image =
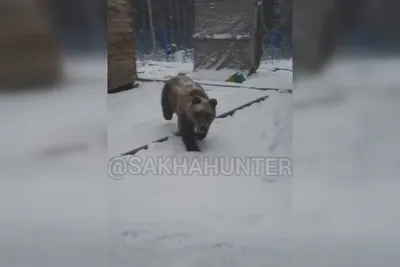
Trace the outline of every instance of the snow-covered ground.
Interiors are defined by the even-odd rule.
[[[21,160],[29,160],[30,158],[50,156],[53,151],[56,155],[59,150],[70,151],[81,151],[91,148],[95,149],[105,142],[105,122],[107,98],[103,91],[105,84],[106,67],[100,64],[105,61],[91,59],[90,63],[82,64],[86,60],[70,60],[66,62],[66,77],[63,84],[39,93],[35,92],[18,95],[9,94],[0,96],[0,113],[7,115],[0,118],[2,129],[0,136],[2,150],[0,154],[0,166],[5,166]]]
[[[0,266],[69,266],[258,266],[395,267],[400,266],[400,236],[399,143],[400,129],[398,122],[400,95],[399,59],[375,60],[340,61],[312,81],[298,82],[292,100],[291,95],[272,93],[270,99],[242,110],[232,117],[217,121],[208,139],[203,142],[204,152],[201,157],[261,155],[274,156],[291,155],[292,121],[293,125],[294,179],[286,177],[192,176],[126,176],[121,180],[113,180],[106,176],[107,155],[105,149],[107,100],[104,62],[77,63],[71,64],[75,77],[66,90],[32,96],[2,96],[0,105],[2,130],[0,137],[2,148],[0,160]],[[171,155],[176,158],[194,157],[183,151],[179,138],[173,138],[138,154],[142,158]]]
[[[193,63],[189,62],[185,63],[173,62],[143,61],[138,62],[138,75],[142,78],[150,78],[165,79],[180,73],[184,73],[197,80],[200,80],[209,83],[219,83],[223,82],[238,71],[235,70],[225,69],[217,71],[213,70],[199,70],[193,73]],[[250,78],[243,83],[243,85],[250,86],[275,88],[284,89],[291,89],[293,84],[292,77],[292,60],[278,60],[276,61],[265,61],[261,63],[257,73],[253,74]],[[234,83],[226,83],[228,84],[235,85]],[[276,71],[276,68],[280,68],[281,69]]]
[[[107,80],[107,65],[106,58],[80,58],[66,61],[66,82],[45,92],[16,95],[1,95],[0,100],[1,124],[0,139],[1,148],[0,158],[0,266],[19,267],[30,266],[34,267],[107,266],[105,254],[105,237],[107,222],[107,191],[105,185],[107,178],[105,168],[107,164],[106,152]]]
[[[109,112],[108,119],[108,152],[110,156],[115,156],[149,143],[162,137],[171,135],[176,129],[176,117],[171,121],[167,121],[163,118],[161,108],[161,90],[164,84],[160,82],[151,82],[147,83],[141,83],[137,89],[116,94],[110,95],[108,102],[108,108]],[[218,109],[218,114],[221,114],[253,100],[268,94],[267,92],[240,88],[220,88],[213,86],[205,86],[210,96],[215,97],[219,100]]]
[[[400,162],[399,149],[400,77],[397,72],[400,67],[400,57],[388,59],[337,59],[326,71],[310,80],[295,83],[293,128],[294,154],[293,204],[294,253],[295,266],[352,267],[356,266],[371,267],[381,266],[390,267],[400,266],[400,256],[398,252],[400,245],[400,210],[397,206],[400,202]]]
[[[207,175],[184,175],[168,176],[149,173],[145,176],[126,175],[119,181],[110,180],[110,258],[112,266],[196,266],[289,266],[291,253],[290,226],[291,204],[291,180],[289,176],[260,176],[254,169],[250,175],[240,174],[229,177],[220,172]],[[206,140],[201,143],[202,152],[198,155],[185,151],[180,139],[174,136],[164,143],[153,144],[148,150],[140,151],[135,155],[145,161],[150,159],[173,158],[179,160],[197,158],[201,161],[207,159],[215,163],[214,159],[270,157],[291,157],[292,134],[291,123],[291,95],[275,92],[264,102],[255,104],[224,119],[217,119]]]
[[[1,119],[0,188],[0,266],[109,266],[106,258],[108,242],[113,266],[133,266],[137,261],[150,266],[153,259],[156,266],[163,264],[163,260],[182,261],[195,265],[204,262],[203,256],[211,262],[226,261],[245,262],[269,249],[271,266],[286,260],[288,243],[285,227],[290,195],[289,180],[275,177],[196,177],[128,177],[119,182],[106,177],[107,155],[106,149],[107,133],[107,97],[111,109],[114,101],[106,95],[106,61],[81,59],[66,62],[68,81],[47,92],[18,95],[2,95],[0,102]],[[223,151],[239,155],[290,155],[290,126],[289,95],[271,93],[272,102],[267,101],[247,108],[248,115],[255,116],[251,118],[237,112],[234,117],[217,122],[209,140],[214,143],[214,151],[226,156]],[[185,259],[175,253],[173,241],[168,245],[169,249],[158,257],[147,257],[148,253],[152,255],[162,248],[158,245],[151,246],[151,240],[157,240],[159,235],[174,236],[177,227],[195,238],[178,248],[186,252],[194,245],[193,253]],[[209,88],[211,94],[219,95],[221,111],[255,98],[266,93],[254,90],[219,88]],[[145,96],[145,87],[120,94],[115,100],[114,106],[128,112],[134,101],[127,96],[132,93]],[[182,147],[178,139],[173,139],[156,147],[146,152],[161,155],[173,151],[178,157]],[[125,246],[137,229],[149,231],[150,243],[133,241],[133,247]],[[138,118],[137,113],[120,113],[126,115],[117,124],[128,125]],[[159,99],[159,94],[154,94],[160,84],[154,82],[147,91],[149,104],[153,95]],[[158,104],[148,114],[159,120]],[[227,190],[233,191],[223,199],[220,193]],[[148,250],[144,254],[142,249],[134,246],[140,243]],[[240,255],[236,256],[227,250],[230,246]],[[209,251],[213,246],[221,247],[220,251]],[[246,138],[255,139],[245,147]],[[140,194],[132,195],[133,191],[141,188]],[[156,198],[149,201],[147,197],[149,193]],[[107,223],[111,231],[107,240]],[[271,113],[267,119],[261,112]],[[204,252],[213,252],[216,256],[210,256]],[[226,137],[225,128],[232,133]],[[196,220],[204,214],[204,221]],[[126,143],[126,148],[131,150],[130,143]],[[226,232],[218,231],[226,226]],[[138,258],[129,258],[132,253]],[[171,221],[175,228],[169,228]],[[266,244],[263,236],[269,238]],[[105,186],[108,181],[109,193]],[[128,188],[120,188],[125,183]],[[215,183],[211,191],[210,184]],[[165,206],[159,209],[163,201]]]
[[[140,84],[139,88],[132,90],[108,96],[108,154],[112,157],[149,143],[162,137],[171,135],[176,129],[176,120],[168,122],[163,119],[160,104],[160,95],[163,84],[162,82],[146,82]],[[148,62],[139,67],[141,77],[154,78],[166,78],[183,72],[201,81],[209,80],[214,81],[216,85],[227,78],[220,78],[229,76],[228,71],[213,72],[209,71],[190,72],[192,67],[192,63]],[[235,88],[204,85],[210,96],[217,98],[219,102],[217,109],[218,114],[221,114],[263,96],[270,94],[269,92],[244,88]],[[291,86],[283,87],[274,87],[286,89],[291,88],[292,76],[290,72],[284,71],[283,76],[281,71],[276,72],[268,71],[269,65],[263,64],[260,69],[263,70],[256,74],[243,84],[247,86],[255,85],[259,87],[273,87],[277,85],[277,80],[285,78],[285,83]],[[292,61],[282,62],[279,64],[286,69],[290,67]]]
[[[232,177],[223,174],[231,170],[223,169],[221,161],[217,172],[210,171],[207,175],[178,173],[171,175],[156,173],[148,173],[144,176],[126,174],[117,181],[110,179],[110,261],[112,266],[214,266],[280,266],[285,267],[290,265],[291,253],[290,226],[291,204],[291,178],[289,173],[280,176],[258,173],[253,167],[250,174],[238,173]],[[214,162],[218,160],[267,158],[292,157],[292,95],[273,91],[268,92],[243,88],[230,88],[214,86],[205,86],[210,96],[218,98],[218,115],[265,95],[270,95],[267,99],[237,112],[231,117],[216,119],[206,139],[199,144],[203,152],[196,154],[185,152],[181,139],[172,135],[176,128],[176,121],[164,121],[160,107],[161,82],[142,83],[138,89],[109,96],[108,156],[112,157],[165,136],[172,136],[167,142],[151,144],[149,149],[138,152],[135,156],[143,160],[172,159],[179,161],[187,159]],[[190,64],[164,63],[147,63],[142,69],[148,77],[164,78],[184,71],[198,80],[224,81],[231,73],[206,71],[192,74]],[[273,78],[285,80],[281,88],[291,88],[291,73],[261,72],[245,83],[253,83],[260,87],[273,87],[280,83]],[[126,161],[133,157],[125,156]]]

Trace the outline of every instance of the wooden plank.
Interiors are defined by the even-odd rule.
[[[133,7],[133,4],[131,0],[108,0],[108,13],[107,17],[108,23],[108,29],[107,33],[108,41],[108,91],[118,91],[120,86],[125,87],[130,84],[134,84],[135,77],[137,77],[135,47],[134,24],[132,11]]]
[[[213,83],[207,82],[200,80],[194,80],[197,82],[201,84],[201,85],[210,86],[224,87],[237,88],[242,88],[258,90],[265,91],[277,91],[285,93],[292,93],[292,89],[284,89],[274,88],[264,87],[250,86],[243,84],[238,84],[232,83],[230,84],[226,82],[217,83]],[[147,82],[151,82],[155,81],[160,82],[166,82],[169,78],[160,79],[158,78],[144,78],[138,77],[137,81]]]

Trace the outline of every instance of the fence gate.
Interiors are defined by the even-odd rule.
[[[243,70],[257,69],[259,62],[261,55],[262,43],[259,41],[262,34],[259,30],[258,17],[254,14],[261,14],[257,10],[257,3],[263,1],[247,0],[195,0],[196,5],[195,28],[193,37],[194,57],[194,70],[207,69],[212,69],[219,70],[225,68]]]

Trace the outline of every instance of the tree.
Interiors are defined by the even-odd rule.
[[[151,31],[152,40],[153,48],[153,54],[156,50],[156,44],[155,31],[153,23],[152,9],[151,0],[147,0],[148,5],[149,19],[149,23]]]

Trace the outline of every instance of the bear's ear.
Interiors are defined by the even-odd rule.
[[[217,101],[215,98],[211,98],[210,100],[209,98],[209,102],[212,107],[215,108],[218,102]]]
[[[192,104],[194,105],[202,103],[201,102],[201,98],[197,96],[194,96],[192,99]]]

